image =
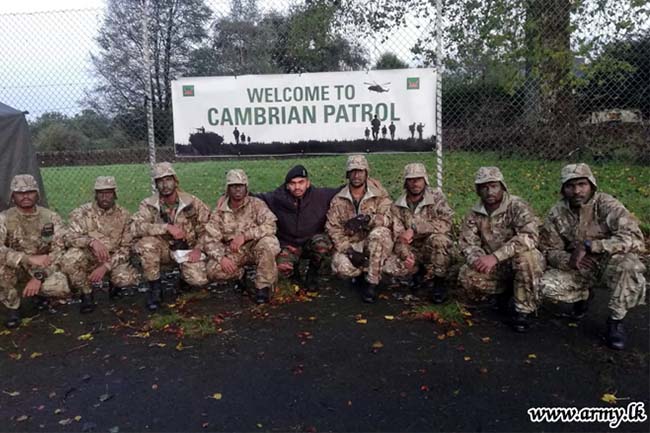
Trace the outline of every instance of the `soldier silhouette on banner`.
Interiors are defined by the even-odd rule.
[[[416,124],[414,121],[414,123],[409,125],[409,130],[412,140],[414,137]]]
[[[393,140],[395,139],[395,135],[396,127],[393,122],[390,123],[388,130],[389,128],[391,140]]]
[[[233,134],[235,139],[235,143],[239,145],[240,133],[237,127],[234,128]]]
[[[372,130],[373,140],[378,140],[379,136],[379,132],[381,123],[379,119],[378,120],[377,115],[374,115],[374,117],[371,122]]]
[[[423,138],[423,130],[424,124],[420,122],[417,126],[418,138],[420,140],[424,139]]]

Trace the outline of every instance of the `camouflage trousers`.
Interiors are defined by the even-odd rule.
[[[451,259],[450,252],[452,245],[452,240],[449,235],[441,234],[433,234],[423,239],[415,241],[407,246],[409,253],[413,254],[415,258],[416,264],[410,271],[404,264],[404,260],[397,254],[393,253],[386,261],[384,267],[384,272],[392,276],[399,277],[403,277],[414,274],[417,272],[419,266],[423,266],[425,271],[425,279],[429,280],[435,277],[445,277],[448,271]]]
[[[273,287],[277,280],[278,274],[276,260],[276,256],[280,251],[279,240],[274,236],[266,236],[256,241],[249,241],[240,247],[239,252],[235,253],[228,252],[227,256],[234,261],[237,269],[234,273],[228,273],[223,270],[219,261],[213,260],[209,260],[207,266],[207,276],[211,282],[219,282],[243,278],[245,270],[244,265],[255,265],[256,269],[255,286],[258,289],[269,287]]]
[[[3,264],[0,267],[0,302],[10,309],[18,309],[21,304],[21,297],[19,294],[19,286],[21,293],[27,282],[31,279],[31,275],[23,267],[13,268]],[[46,270],[47,275],[42,284],[38,295],[49,298],[66,298],[70,296],[70,291],[67,278],[64,274],[58,271],[54,266]]]
[[[73,290],[86,294],[92,293],[92,289],[89,277],[92,272],[99,265],[93,253],[87,249],[75,248],[70,248],[65,253],[62,259],[61,269],[68,277]],[[110,281],[113,286],[119,288],[136,285],[139,283],[140,277],[138,271],[128,263],[117,266],[113,269],[107,272]]]
[[[598,258],[599,265],[597,272],[572,270],[565,271],[553,268],[547,270],[544,274],[541,281],[541,294],[543,298],[561,302],[570,303],[588,299],[590,289],[597,285],[604,285],[611,293],[608,305],[613,319],[620,320],[624,318],[628,310],[634,307],[645,303],[646,287],[646,281],[644,275],[645,267],[636,254],[632,253],[627,254],[603,255]]]
[[[161,265],[175,263],[171,255],[171,250],[168,242],[160,237],[150,236],[139,239],[135,244],[134,251],[140,258],[143,276],[146,281],[154,281],[160,279],[160,271]],[[191,286],[199,287],[207,284],[206,265],[204,261],[194,262],[195,263],[186,262],[179,265],[182,279]]]
[[[276,259],[277,264],[279,265],[283,263],[291,263],[296,270],[299,265],[301,259],[305,259],[309,260],[309,266],[319,270],[324,259],[332,250],[332,242],[330,238],[327,234],[317,234],[310,239],[301,247],[294,247],[298,251],[292,252],[288,247],[282,247]],[[287,277],[291,275],[283,275]]]
[[[461,267],[459,275],[459,283],[468,299],[473,300],[489,295],[504,293],[512,282],[514,304],[515,310],[520,313],[529,314],[536,311],[539,301],[540,282],[545,266],[545,258],[539,250],[535,249],[516,255],[512,258],[497,265],[496,270],[488,274],[475,271],[469,264],[465,264]]]
[[[335,275],[346,278],[358,277],[366,271],[366,280],[371,284],[378,284],[380,281],[384,264],[387,259],[390,255],[393,248],[392,234],[390,229],[383,227],[379,227],[371,230],[369,234],[365,240],[353,244],[352,247],[355,251],[364,253],[368,258],[368,266],[365,268],[357,268],[351,263],[345,252],[338,252],[333,255],[332,262],[332,271]]]

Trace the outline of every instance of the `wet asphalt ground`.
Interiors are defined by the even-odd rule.
[[[626,322],[629,346],[620,353],[603,346],[607,293],[599,290],[586,318],[578,323],[557,316],[561,306],[551,306],[540,311],[529,334],[514,334],[498,313],[488,308],[473,310],[456,323],[414,314],[419,304],[407,291],[386,292],[375,306],[364,304],[350,286],[337,281],[324,284],[316,298],[301,297],[290,302],[258,307],[234,288],[221,288],[214,293],[200,292],[183,304],[171,299],[163,314],[177,312],[187,317],[210,317],[215,334],[193,338],[173,327],[150,331],[142,293],[110,303],[104,293],[97,296],[98,308],[93,314],[80,316],[77,304],[55,306],[56,311],[34,312],[28,304],[23,309],[32,320],[18,329],[0,334],[0,431],[91,431],[116,433],[138,431],[288,431],[293,432],[360,431],[610,431],[607,423],[532,423],[526,411],[532,407],[625,407],[632,402],[642,402],[646,411],[650,408],[649,316],[647,305],[631,311]],[[650,422],[622,423],[616,431],[650,431]],[[609,404],[601,398],[610,393],[620,400]]]

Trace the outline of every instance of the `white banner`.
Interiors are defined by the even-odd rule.
[[[435,133],[435,108],[436,74],[434,68],[408,69],[268,75],[253,75],[222,77],[185,77],[172,82],[172,92],[174,132],[175,143],[180,147],[190,144],[191,135],[213,136],[217,134],[223,138],[223,144],[251,143],[345,140],[391,140],[410,139],[429,140]]]

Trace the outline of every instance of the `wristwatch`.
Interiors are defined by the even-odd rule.
[[[585,240],[583,243],[586,251],[589,253],[591,253],[592,241],[590,240]]]
[[[44,272],[40,270],[34,270],[32,274],[33,278],[34,278],[42,282],[45,280],[45,272]]]

